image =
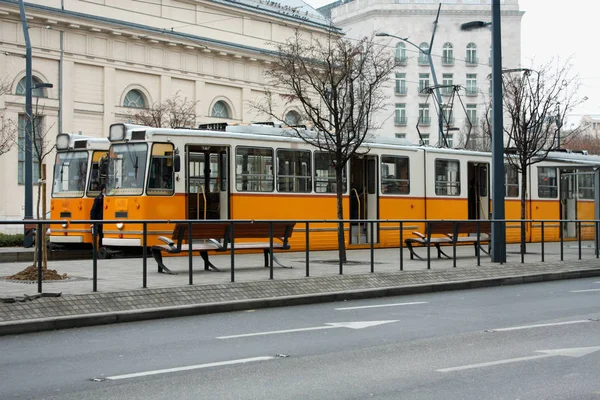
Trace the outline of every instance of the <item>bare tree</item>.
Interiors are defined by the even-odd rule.
[[[6,108],[0,110],[0,155],[1,155],[10,151],[14,144],[17,131],[17,126],[14,121],[5,117],[5,112]],[[6,79],[0,82],[0,96],[10,93],[11,85],[9,81]]]
[[[375,44],[373,36],[351,41],[340,37],[333,32],[323,38],[304,39],[298,31],[294,36],[278,46],[276,59],[266,73],[271,87],[277,88],[278,92],[267,89],[265,98],[249,103],[250,107],[273,118],[285,121],[282,110],[292,107],[297,108],[303,121],[313,126],[314,131],[293,127],[295,134],[304,141],[327,153],[335,167],[337,203],[337,219],[343,219],[343,171],[353,155],[357,154],[362,143],[377,127],[372,114],[383,109],[387,99],[382,90],[397,62],[387,47]],[[343,224],[339,223],[338,244],[342,261],[346,263],[346,257]]]
[[[36,96],[36,102],[31,116],[24,116],[31,119],[31,144],[32,160],[37,171],[38,180],[37,185],[37,198],[36,211],[38,220],[44,220],[46,215],[46,157],[51,154],[55,146],[54,140],[50,137],[50,133],[52,126],[48,127],[44,126],[44,116],[45,118],[44,106],[39,104],[40,98]],[[37,280],[38,247],[41,246],[42,252],[42,276],[43,280],[58,280],[66,278],[66,274],[60,275],[54,270],[48,270],[47,265],[48,256],[45,233],[47,229],[47,225],[42,225],[42,232],[37,232],[37,240],[35,240],[34,261],[32,265],[10,277],[10,279],[23,280]],[[29,133],[25,131],[20,135],[24,140],[18,142],[19,150],[25,152],[25,138]],[[23,129],[26,129],[26,124],[22,123]]]
[[[574,150],[584,150],[591,154],[600,155],[600,136],[597,132],[593,131],[594,132],[584,132],[581,134],[569,137],[565,143],[569,149]]]
[[[150,108],[142,109],[134,109],[129,115],[131,123],[154,127],[167,127],[171,128],[182,127],[191,127],[195,126],[197,117],[195,109],[197,102],[189,101],[185,98],[181,98],[178,91],[173,97],[162,102],[153,104]]]
[[[549,152],[560,147],[560,142],[568,138],[560,138],[560,129],[564,122],[567,114],[586,99],[578,97],[578,91],[581,85],[578,76],[572,73],[570,59],[563,63],[559,60],[553,60],[536,70],[532,69],[506,70],[502,77],[503,89],[503,102],[504,112],[508,120],[504,125],[504,135],[507,140],[507,159],[510,166],[520,173],[522,178],[521,193],[521,219],[526,220],[526,199],[529,167],[546,159]],[[525,231],[523,222],[521,238],[522,251],[525,251]],[[570,131],[568,135],[577,135],[578,128]],[[488,129],[492,124],[488,122]]]

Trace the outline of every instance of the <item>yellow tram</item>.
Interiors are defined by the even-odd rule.
[[[165,129],[113,123],[109,136],[110,143],[105,219],[123,221],[105,226],[103,244],[111,248],[142,245],[142,226],[127,220],[161,219],[168,220],[182,219],[333,220],[337,217],[334,167],[330,156],[297,138],[292,129],[261,124],[242,125],[210,124],[194,129]],[[411,231],[423,229],[423,224],[412,220],[439,219],[490,219],[492,208],[490,174],[491,153],[417,146],[398,140],[380,140],[363,143],[361,153],[350,160],[344,173],[344,219],[406,220],[404,237],[408,237]],[[591,170],[600,164],[600,157],[581,154],[551,153],[545,160],[531,166],[528,177],[529,187],[526,203],[527,219],[595,219],[595,173]],[[348,246],[369,246],[372,239],[377,247],[399,246],[398,223],[372,224],[351,224],[345,233]],[[520,176],[506,163],[506,219],[520,219]],[[336,224],[311,224],[310,247],[316,249],[336,249]],[[159,244],[158,237],[172,234],[172,224],[149,224],[147,245]],[[545,225],[545,240],[556,240],[560,235],[558,223]],[[508,224],[507,241],[517,242],[520,238],[520,224]],[[299,226],[290,244],[297,249],[304,249],[303,227]],[[527,240],[540,240],[540,226],[527,223]],[[574,224],[563,224],[563,237],[574,237]],[[593,237],[593,227],[585,226],[581,233],[587,238]]]

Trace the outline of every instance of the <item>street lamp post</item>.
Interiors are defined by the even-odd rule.
[[[439,17],[441,6],[440,2],[437,13],[429,46],[427,51],[409,40],[395,35],[381,32],[376,34],[376,36],[383,37],[392,37],[407,43],[418,49],[419,52],[427,56],[431,72],[438,104],[438,146],[442,146],[445,142],[443,135],[443,103],[439,88],[438,82],[431,54]]]
[[[493,218],[491,243],[492,247],[492,262],[502,263],[506,261],[506,236],[504,218],[505,220],[505,205],[504,201],[505,195],[504,156],[503,131],[502,61],[501,42],[501,17],[500,6],[501,0],[492,0],[492,7],[492,112],[492,172]],[[490,22],[474,21],[460,25],[462,30],[469,30],[489,26]]]

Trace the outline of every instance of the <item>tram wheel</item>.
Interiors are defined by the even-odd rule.
[[[107,248],[103,247],[101,247],[98,251],[98,258],[103,259],[109,259],[113,256],[112,255],[108,250]]]

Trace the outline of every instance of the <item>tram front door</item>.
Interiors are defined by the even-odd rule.
[[[187,162],[186,177],[187,219],[229,219],[229,188],[227,180],[228,148],[216,146],[197,146],[189,145],[186,149],[186,158]]]
[[[371,156],[370,155],[353,157],[350,161],[350,220],[357,220],[378,219],[378,193],[377,189],[378,185],[377,174],[377,156]],[[373,243],[378,243],[378,224],[372,224],[361,222],[351,223],[350,238],[350,244],[361,244],[370,243],[372,237]]]

